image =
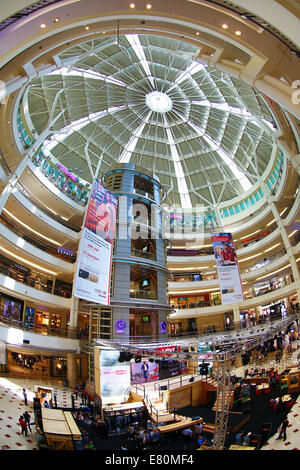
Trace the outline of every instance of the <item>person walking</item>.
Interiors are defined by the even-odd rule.
[[[23,393],[24,401],[25,406],[27,406],[27,394],[25,389],[23,389]]]
[[[31,416],[27,410],[26,410],[23,415],[24,419],[24,420],[26,423],[27,427],[30,432],[32,432],[30,423],[31,417]]]
[[[28,436],[27,427],[27,425],[24,419],[23,415],[21,415],[19,419],[19,423],[21,427],[21,432],[23,435],[24,433],[26,437]]]
[[[286,416],[283,421],[281,426],[279,434],[276,440],[281,439],[282,434],[284,437],[283,441],[284,440],[285,441],[287,437],[286,434],[286,430],[289,424],[289,422],[287,418]]]

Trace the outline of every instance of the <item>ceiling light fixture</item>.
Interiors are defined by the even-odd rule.
[[[241,31],[237,30],[235,33],[236,36],[241,36],[242,35]]]
[[[130,3],[129,6],[131,9],[135,8],[136,4],[135,6],[135,3]]]
[[[42,23],[40,26],[41,29],[45,29],[46,28],[46,24]]]
[[[229,26],[227,25],[229,24],[223,24],[222,27],[223,29],[227,30]]]
[[[59,21],[59,18],[57,17],[55,18],[54,18],[53,22],[56,23],[60,22]]]
[[[151,9],[152,8],[152,4],[151,3],[147,3],[146,6],[147,9]]]
[[[90,29],[89,26],[85,26],[85,30],[89,30]]]

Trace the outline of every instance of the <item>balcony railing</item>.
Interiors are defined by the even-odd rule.
[[[133,257],[144,258],[150,260],[156,261],[156,254],[148,252],[143,252],[145,251],[139,250],[131,249],[131,254]]]
[[[2,263],[0,265],[0,273],[11,278],[20,283],[41,291],[43,291],[61,297],[71,298],[72,294],[71,290],[66,289],[62,286],[59,287],[48,284],[45,282],[36,280],[29,277],[24,273],[21,273],[6,265]]]
[[[153,291],[148,291],[136,290],[134,291],[130,291],[130,298],[144,299],[149,300],[157,300],[157,292]]]
[[[77,328],[73,329],[55,328],[43,325],[31,324],[27,324],[24,322],[3,316],[3,313],[0,313],[0,322],[5,325],[19,329],[25,331],[44,335],[49,336],[55,336],[66,337],[72,339],[88,339],[88,333],[83,330]]]

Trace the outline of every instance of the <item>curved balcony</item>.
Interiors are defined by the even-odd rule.
[[[0,222],[11,230],[19,237],[20,237],[34,246],[39,249],[54,256],[70,263],[75,263],[76,259],[76,254],[62,248],[58,248],[56,249],[51,246],[44,243],[36,239],[32,236],[18,227],[2,213],[0,216]]]
[[[53,226],[56,230],[65,234],[69,237],[73,239],[78,239],[78,232],[80,232],[80,227],[74,225],[68,221],[57,215],[45,207],[41,202],[36,199],[26,190],[22,184],[18,181],[16,185],[17,190],[13,192],[13,197],[17,199],[24,207],[37,217],[44,221],[49,225]]]
[[[59,353],[66,352],[78,353],[80,350],[80,339],[87,339],[82,332],[67,330],[54,330],[46,327],[34,329],[31,329],[23,325],[22,322],[18,322],[6,319],[0,314],[0,340],[10,345],[24,347],[24,341],[26,341],[26,348],[30,349],[31,348],[37,349],[43,351],[43,350],[56,351]]]
[[[38,179],[41,184],[45,186],[52,194],[60,199],[60,200],[79,213],[83,213],[87,201],[87,197],[86,195],[83,201],[78,198],[72,189],[71,183],[61,187],[53,181],[51,175],[45,175],[43,170],[39,165],[35,165],[32,161],[28,161],[27,167],[28,167],[34,176]]]
[[[55,296],[67,298],[71,298],[72,294],[72,288],[63,287],[63,285],[56,286],[53,282],[47,282],[41,274],[36,280],[29,274],[25,270],[23,274],[18,270],[10,266],[0,262],[0,274],[9,278],[13,280],[22,285],[28,286],[33,289],[55,295]],[[14,284],[6,281],[3,284],[4,287],[9,286]],[[33,297],[37,297],[37,293],[32,292],[34,293]]]
[[[244,302],[240,302],[239,305],[240,311],[270,303],[270,302],[281,299],[296,292],[300,287],[300,281],[292,282],[283,286],[268,292],[247,298]],[[233,305],[231,306],[230,304],[226,305],[218,304],[220,305],[208,305],[204,303],[203,305],[191,308],[180,308],[176,309],[176,305],[174,304],[175,313],[170,315],[170,318],[192,318],[196,317],[200,315],[219,314],[231,311],[233,310]]]
[[[20,240],[21,238],[22,244],[22,251],[25,253],[58,269],[71,273],[74,271],[74,264],[71,262],[56,256],[43,250],[40,246],[38,247],[34,246],[31,242],[26,241],[25,236],[20,238],[20,237],[20,236],[5,225],[0,222],[0,233],[4,239],[6,239],[11,244],[15,245],[16,248],[20,246]]]

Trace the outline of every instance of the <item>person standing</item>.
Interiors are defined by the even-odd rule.
[[[23,415],[24,420],[26,423],[27,427],[30,432],[32,432],[30,423],[31,417],[31,416],[27,410],[26,410]]]
[[[23,389],[23,393],[24,401],[25,406],[27,406],[27,394],[25,389]]]
[[[289,422],[286,416],[283,421],[281,426],[279,434],[276,440],[280,439],[283,433],[284,438],[283,440],[285,441],[287,437],[286,434],[286,430],[289,424]]]
[[[24,419],[23,415],[21,415],[19,419],[19,423],[21,427],[21,432],[23,435],[24,433],[26,437],[28,436],[27,427],[27,425]]]

